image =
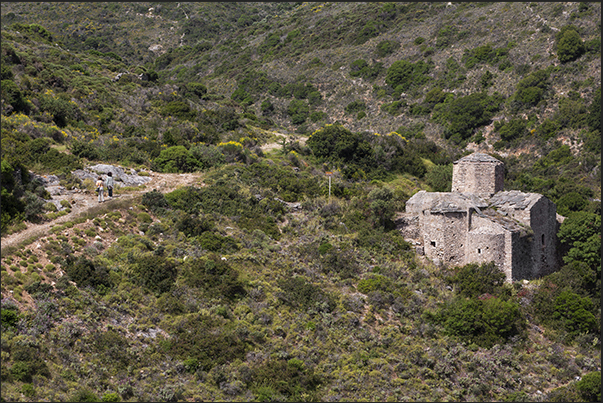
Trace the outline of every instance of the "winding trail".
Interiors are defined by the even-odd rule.
[[[63,195],[53,196],[53,199],[62,200],[67,200],[71,205],[71,211],[67,214],[58,218],[38,224],[26,222],[27,228],[21,231],[5,236],[3,235],[1,239],[1,250],[3,254],[9,248],[17,246],[27,240],[37,237],[41,237],[48,233],[53,226],[72,220],[84,213],[104,205],[110,205],[124,199],[130,199],[154,189],[163,193],[168,193],[179,187],[195,185],[198,186],[205,186],[202,181],[203,173],[185,173],[181,174],[159,173],[151,173],[151,181],[147,183],[143,189],[121,193],[117,190],[113,199],[109,199],[105,194],[105,203],[99,204],[96,194],[85,191],[79,191],[69,192]]]
[[[37,237],[41,237],[48,233],[53,226],[72,220],[81,215],[91,210],[98,208],[99,204],[96,194],[85,191],[70,191],[66,194],[53,196],[53,199],[62,200],[67,200],[71,205],[71,211],[67,214],[52,220],[37,224],[29,222],[26,223],[26,229],[9,235],[2,235],[1,240],[1,252],[3,253],[10,248],[20,245],[24,241]],[[114,199],[108,199],[105,194],[105,202],[109,205],[125,199],[129,199],[147,192],[154,189],[162,193],[168,193],[179,187],[195,185],[198,186],[206,186],[202,181],[203,173],[183,173],[179,174],[171,173],[160,173],[152,172],[150,176],[152,180],[146,184],[143,189],[122,193],[118,190],[116,190]],[[276,142],[265,144],[261,147],[264,152],[269,152],[283,146],[281,143]],[[278,137],[292,138],[292,136],[279,133],[275,133]],[[301,138],[295,139],[304,145],[305,139]]]

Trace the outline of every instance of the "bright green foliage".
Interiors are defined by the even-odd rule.
[[[505,301],[496,297],[482,299],[457,297],[447,304],[441,306],[440,310],[435,314],[426,313],[426,318],[442,325],[447,334],[461,338],[486,348],[490,348],[495,344],[502,343],[514,336],[523,334],[525,328],[524,319],[518,304],[510,301]]]
[[[428,64],[422,61],[420,61],[413,63],[406,60],[401,60],[393,63],[388,69],[386,75],[385,82],[399,94],[413,87],[422,87],[429,79],[428,75],[430,68]]]
[[[476,298],[483,294],[501,295],[502,291],[502,287],[505,279],[505,274],[492,262],[481,264],[472,263],[455,269],[454,275],[449,278],[449,282],[454,285],[456,293],[461,296],[469,298]]]
[[[431,186],[433,191],[440,192],[448,192],[451,190],[452,178],[452,174],[453,168],[451,163],[446,165],[434,165],[433,167],[429,168],[425,176],[427,183]]]
[[[121,399],[117,393],[107,393],[103,395],[101,399],[102,402],[121,402]]]
[[[177,173],[182,172],[191,172],[199,167],[199,163],[184,146],[173,146],[161,151],[160,155],[156,158],[153,162],[161,172]]]
[[[591,311],[594,309],[592,302],[588,297],[582,297],[570,291],[563,291],[555,298],[552,320],[556,325],[560,325],[568,332],[570,336],[575,336],[581,333],[588,332],[596,332],[598,327],[598,322]]]
[[[601,371],[595,371],[584,375],[577,383],[576,381],[575,387],[579,392],[584,401],[592,402],[596,402],[601,400]]]
[[[448,123],[444,133],[445,137],[454,143],[459,144],[465,140],[472,136],[474,130],[489,123],[495,112],[499,110],[502,99],[499,95],[490,96],[485,93],[475,93],[470,95],[458,98],[450,102],[441,105],[437,114],[439,116]]]
[[[530,107],[535,106],[544,98],[546,91],[550,88],[549,74],[547,70],[539,70],[529,74],[526,78],[522,79],[517,85],[517,90],[514,96],[515,100],[525,107]]]
[[[558,239],[569,248],[567,255],[563,257],[565,263],[570,263],[576,261],[585,263],[600,275],[601,271],[601,262],[600,257],[601,239],[600,235],[601,229],[601,216],[597,214],[582,211],[578,211],[570,215],[563,222],[558,233]]]
[[[406,289],[396,284],[388,277],[377,274],[372,274],[371,276],[358,282],[357,289],[360,292],[367,295],[375,291],[379,291],[393,294],[395,296],[407,296]]]
[[[585,51],[585,45],[577,31],[576,27],[568,25],[561,28],[561,30],[556,34],[557,46],[557,56],[560,62],[565,63],[578,59]]]

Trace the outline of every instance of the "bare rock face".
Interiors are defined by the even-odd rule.
[[[141,176],[133,169],[129,169],[129,174],[122,167],[104,164],[96,164],[88,167],[82,170],[76,170],[72,174],[82,180],[89,179],[96,181],[100,175],[106,178],[107,173],[112,172],[115,184],[115,187],[119,187],[130,186],[134,187],[146,184],[153,179],[147,176]]]

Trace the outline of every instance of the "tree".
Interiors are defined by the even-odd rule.
[[[445,132],[445,137],[458,144],[471,136],[475,128],[485,125],[489,123],[495,111],[499,109],[502,100],[497,96],[489,96],[485,93],[476,93],[461,97],[449,103],[444,104],[445,108],[441,116],[450,123]]]
[[[575,336],[581,333],[590,332],[597,332],[599,324],[592,312],[593,304],[591,300],[587,297],[582,297],[571,291],[565,290],[558,295],[555,301],[552,318],[556,323],[560,325],[571,335]]]
[[[440,192],[450,192],[451,188],[453,167],[451,163],[446,165],[436,165],[430,168],[427,172],[425,176],[427,183],[431,186],[433,191]]]
[[[583,54],[585,53],[585,45],[577,31],[577,29],[573,26],[569,25],[561,28],[560,32],[557,35],[557,55],[560,62],[564,63],[576,60]]]
[[[378,223],[380,227],[385,228],[388,222],[390,221],[395,209],[393,203],[392,204],[393,192],[387,188],[378,188],[371,191],[368,196],[369,200],[371,200],[370,206],[371,212],[375,219],[376,223]]]

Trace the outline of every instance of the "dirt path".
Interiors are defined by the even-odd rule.
[[[99,205],[97,195],[87,191],[82,192],[71,192],[67,194],[52,197],[58,200],[67,200],[71,205],[71,212],[56,219],[38,224],[31,223],[27,223],[27,228],[21,231],[6,236],[2,236],[1,241],[1,248],[2,252],[11,247],[19,245],[23,241],[30,239],[36,236],[40,237],[46,234],[55,225],[72,220],[82,214]],[[160,173],[151,173],[152,180],[145,185],[144,189],[122,193],[117,190],[114,195],[114,199],[109,199],[105,194],[105,204],[110,205],[120,200],[129,199],[147,192],[154,189],[163,193],[168,193],[179,187],[192,185],[199,186],[204,186],[202,179],[203,173],[168,174]]]
[[[85,191],[75,191],[60,195],[53,196],[53,199],[60,200],[67,200],[71,205],[71,211],[67,214],[56,219],[38,224],[26,222],[27,228],[21,231],[5,236],[1,236],[1,248],[2,252],[23,242],[36,236],[41,237],[48,233],[53,226],[69,221],[94,208],[99,205],[96,194]],[[152,190],[156,190],[162,193],[168,193],[179,187],[193,185],[200,186],[204,186],[202,179],[203,173],[186,173],[180,174],[158,173],[151,173],[151,181],[146,184],[144,189],[122,193],[117,190],[113,199],[109,199],[105,194],[105,203],[109,204],[122,200],[134,197]],[[282,147],[282,144],[276,142],[263,145],[262,150],[266,152]],[[292,137],[281,133],[276,133],[277,135],[285,138]],[[305,139],[301,138],[298,141],[305,144]]]
[[[274,134],[277,136],[282,137],[289,140],[289,141],[293,140],[298,141],[301,145],[305,145],[306,139],[306,138],[275,132]],[[275,143],[270,143],[262,145],[261,147],[262,151],[266,152],[271,151],[275,149],[282,148],[282,143],[274,142]]]

